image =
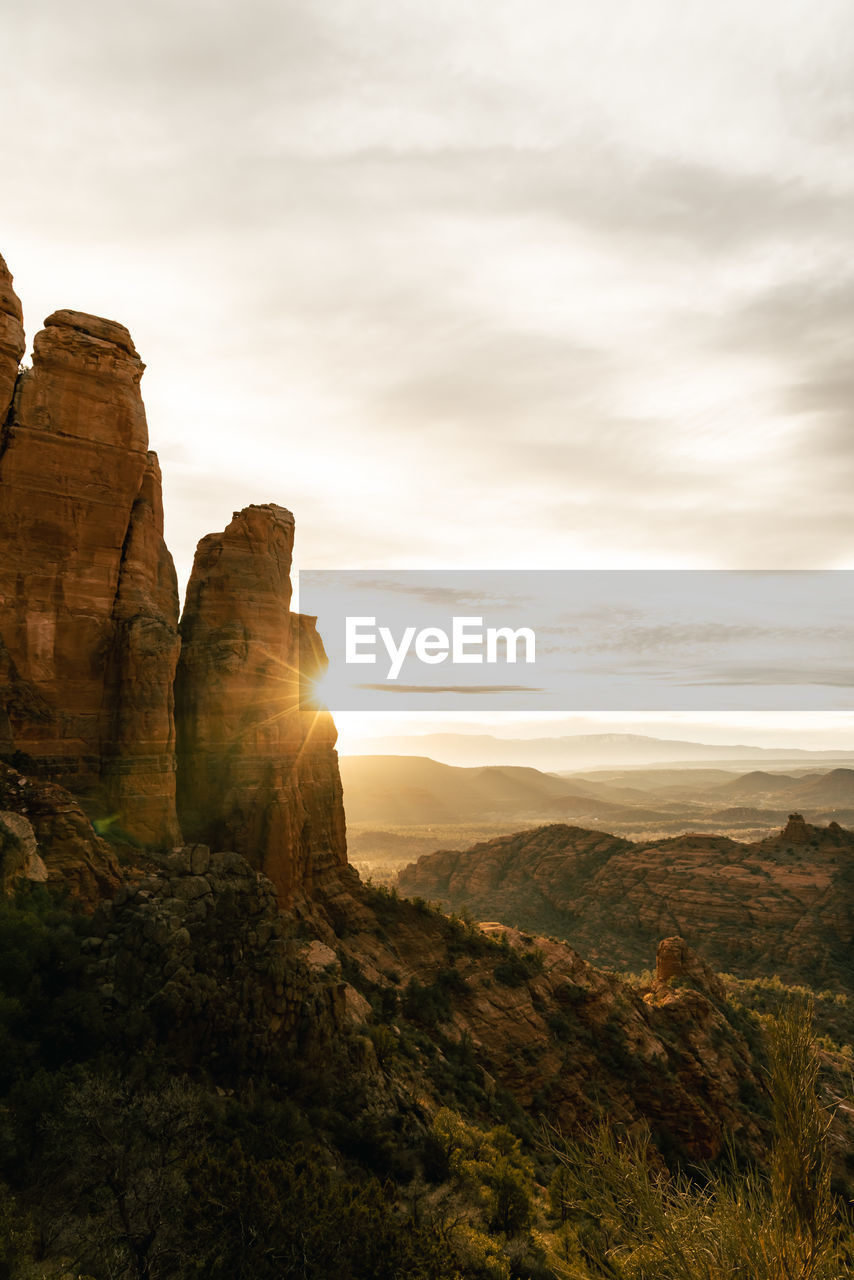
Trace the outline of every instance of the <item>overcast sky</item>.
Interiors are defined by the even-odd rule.
[[[30,340],[48,311],[69,305],[126,322],[148,367],[143,383],[152,445],[163,462],[169,541],[184,579],[198,538],[250,501],[280,501],[297,515],[297,563],[312,567],[854,567],[854,362],[854,12],[841,0],[435,0],[147,0],[144,5],[34,0],[0,16],[4,61],[0,248],[14,273]]]

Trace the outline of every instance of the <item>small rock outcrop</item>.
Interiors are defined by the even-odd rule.
[[[300,710],[300,681],[325,668],[326,659],[312,619],[290,612],[294,519],[283,507],[271,505],[251,506],[235,514],[224,533],[208,535],[198,545],[181,624],[182,648],[176,684],[179,818],[186,838],[237,851],[275,884],[281,906],[318,894],[347,865],[343,802],[335,744],[337,734],[329,712]]]
[[[146,843],[175,843],[179,835],[176,819],[172,687],[179,645],[177,583],[163,538],[159,472],[155,455],[148,452],[147,424],[139,387],[144,366],[124,325],[65,309],[50,316],[34,341],[33,368],[18,375],[0,452],[0,662],[4,711],[0,718],[0,738],[30,759],[32,771],[72,789],[94,819],[113,819],[129,836]],[[10,303],[0,275],[0,310]]]
[[[88,910],[93,910],[103,898],[112,895],[121,884],[121,870],[112,849],[93,829],[92,825],[71,794],[56,784],[31,778],[0,763],[0,810],[5,821],[5,837],[0,831],[0,842],[3,846],[3,891],[8,892],[16,879],[46,880],[49,886],[61,888]]]
[[[6,811],[0,811],[0,894],[7,894],[14,889],[16,882],[20,879],[43,883],[48,878],[44,863],[39,855],[35,833],[31,823],[21,815]]]
[[[718,1001],[725,1001],[726,991],[723,983],[714,971],[687,944],[681,937],[671,937],[662,940],[658,945],[656,956],[656,983],[664,985],[673,980],[687,980],[699,990]]]
[[[783,837],[793,844],[806,844],[815,830],[807,824],[802,814],[798,813],[789,814],[788,822],[783,830]]]

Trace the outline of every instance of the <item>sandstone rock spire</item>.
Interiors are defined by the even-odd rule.
[[[144,843],[172,843],[179,837],[174,804],[174,736],[170,693],[177,657],[177,590],[170,558],[162,538],[159,471],[148,449],[148,431],[139,386],[144,366],[124,325],[69,310],[50,315],[34,341],[33,368],[19,375],[0,454],[0,660],[4,676],[0,693],[0,735],[32,759],[31,769],[67,787],[80,797],[90,817],[108,820]]]
[[[294,519],[284,507],[251,505],[236,514],[223,533],[208,535],[198,545],[181,624],[182,648],[176,684],[176,719],[178,731],[179,818],[186,838],[237,851],[274,882],[281,906],[317,892],[347,863],[344,816],[335,742],[336,730],[329,713],[299,710],[299,651],[323,667],[325,656],[312,619],[290,613]]]

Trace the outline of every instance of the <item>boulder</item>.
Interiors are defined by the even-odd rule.
[[[14,812],[0,811],[0,893],[7,895],[21,878],[42,883],[47,880],[47,870],[39,854],[34,830],[31,823],[24,817]]]
[[[72,795],[56,784],[31,778],[6,765],[0,764],[0,808],[3,812],[6,835],[0,833],[5,867],[13,868],[11,876],[47,881],[48,885],[62,888],[86,909],[93,910],[102,899],[112,896],[121,884],[121,871],[114,853],[105,840],[98,835]],[[1,875],[7,881],[5,869]]]

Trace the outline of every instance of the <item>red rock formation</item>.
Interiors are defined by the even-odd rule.
[[[807,824],[795,816],[780,834],[748,844],[704,833],[638,842],[557,824],[496,838],[465,851],[437,851],[398,873],[401,892],[439,902],[458,912],[466,908],[475,918],[508,921],[565,938],[589,960],[622,969],[642,969],[656,937],[679,935],[720,970],[740,976],[777,975],[787,981],[820,984],[840,980],[850,984],[854,910],[850,887],[854,834],[835,823],[826,828]]]
[[[126,328],[118,323],[71,311],[55,312],[35,339],[32,370],[17,373],[23,346],[20,305],[0,259],[0,729],[0,751],[30,773],[70,788],[89,815],[148,845],[177,843],[174,686],[179,647],[177,586],[172,561],[164,542],[160,473],[148,436],[139,384],[144,367]],[[181,669],[182,801],[189,836],[241,852],[274,881],[282,904],[313,893],[346,864],[344,819],[332,717],[298,709],[300,651],[312,671],[326,664],[313,620],[290,614],[293,518],[279,506],[242,511],[223,534],[209,536],[199,545],[183,627],[188,649]]]
[[[783,837],[794,844],[804,844],[809,841],[811,832],[817,830],[808,826],[802,814],[793,812],[789,817],[786,826],[783,831]]]
[[[21,304],[13,288],[12,277],[2,256],[0,256],[0,455],[3,449],[3,428],[12,399],[20,361],[25,349]]]
[[[656,955],[656,983],[665,985],[672,979],[687,979],[699,989],[717,1001],[725,1001],[726,991],[723,983],[714,972],[697,953],[693,951],[680,936],[663,939],[658,945]]]
[[[197,550],[181,624],[182,648],[176,685],[176,717],[178,729],[179,815],[186,838],[239,852],[274,883],[282,906],[323,889],[347,863],[344,815],[335,744],[337,734],[329,712],[299,710],[300,651],[316,670],[325,667],[325,656],[312,619],[289,613],[294,519],[286,509],[270,504],[237,512],[224,532],[204,537]]]
[[[0,716],[0,736],[33,759],[35,769],[76,792],[92,817],[113,818],[128,834],[148,843],[173,843],[178,835],[174,804],[174,757],[170,691],[177,659],[177,590],[171,560],[162,539],[159,476],[154,455],[147,454],[147,425],[138,385],[144,368],[126,328],[113,322],[68,310],[50,315],[34,343],[33,368],[19,376],[0,456],[0,657],[5,716]]]

